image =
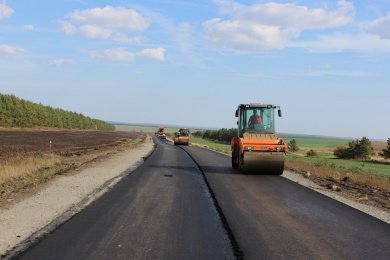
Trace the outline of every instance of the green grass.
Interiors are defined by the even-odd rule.
[[[390,177],[390,164],[370,161],[366,162],[354,160],[348,160],[335,158],[333,154],[334,149],[339,146],[346,146],[350,140],[350,139],[335,138],[329,137],[301,136],[285,135],[283,137],[287,144],[291,139],[295,139],[300,150],[294,153],[288,153],[287,158],[291,160],[301,161],[317,165],[321,165],[344,170],[356,173],[382,175],[380,176]],[[318,154],[318,157],[306,157],[306,152],[311,149],[315,150]]]
[[[332,168],[345,170],[350,172],[364,174],[373,174],[382,176],[390,178],[390,164],[374,162],[366,161],[368,162],[361,161],[340,159],[334,158],[329,158],[321,156],[315,157],[307,157],[294,154],[288,152],[287,158],[291,160],[300,161],[316,165],[327,166]]]
[[[330,137],[321,137],[311,136],[291,135],[281,135],[279,136],[283,137],[286,142],[287,143],[291,141],[294,138],[297,142],[298,147],[305,147],[313,149],[320,148],[334,148],[339,146],[343,146],[347,145],[350,140],[351,142],[351,139],[334,138]]]
[[[221,143],[205,139],[197,137],[191,136],[190,139],[190,143],[193,144],[197,144],[203,146],[205,146],[210,149],[222,152],[229,154],[231,153],[231,148],[230,144]]]

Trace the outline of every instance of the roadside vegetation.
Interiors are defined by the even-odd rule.
[[[342,181],[347,181],[354,182],[360,185],[365,185],[390,192],[390,160],[384,158],[390,148],[390,138],[385,149],[385,142],[376,142],[372,143],[368,138],[364,137],[359,140],[353,140],[313,136],[295,135],[285,135],[283,136],[290,149],[286,157],[286,168],[304,174],[308,174],[314,177],[318,177],[337,182]],[[191,143],[228,154],[230,154],[230,139],[236,133],[234,129],[214,130],[204,130],[194,132],[191,138]],[[338,156],[340,150],[348,152],[348,157],[342,155]],[[231,133],[230,137],[228,133]]]
[[[105,121],[90,118],[79,113],[72,112],[57,108],[53,108],[49,106],[46,106],[21,99],[13,95],[4,95],[0,93],[0,127],[29,128],[34,128],[38,127],[49,128],[72,129],[82,129],[105,130],[113,130],[115,129],[114,125],[104,122]]]

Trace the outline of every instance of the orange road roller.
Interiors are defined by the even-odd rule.
[[[264,104],[240,104],[237,109],[235,115],[238,119],[237,123],[238,127],[237,136],[233,137],[231,142],[232,158],[232,168],[241,170],[243,173],[258,174],[281,175],[284,170],[285,155],[287,151],[287,146],[282,138],[278,137],[275,132],[275,123],[274,112],[276,108],[280,118],[282,114],[279,106]]]
[[[160,126],[162,127],[159,127],[156,133],[155,132],[156,136],[157,136],[162,139],[166,139],[166,134],[164,132],[164,127]]]
[[[189,137],[190,133],[189,129],[185,128],[180,128],[178,132],[175,133],[174,141],[174,145],[189,145]]]

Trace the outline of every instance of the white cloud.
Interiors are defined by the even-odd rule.
[[[65,21],[62,21],[60,22],[61,26],[61,30],[64,34],[69,35],[70,35],[74,34],[77,30],[77,29],[74,25],[69,22]]]
[[[259,24],[243,22],[238,20],[228,20],[224,21],[218,18],[207,21],[204,24],[205,32],[210,40],[215,43],[238,50],[261,50],[283,48],[290,39],[296,36],[299,33],[293,30],[284,29],[274,26],[270,26]]]
[[[165,50],[164,48],[144,49],[140,51],[136,52],[131,52],[127,50],[124,48],[114,48],[110,49],[107,49],[101,52],[95,51],[91,51],[87,52],[88,55],[93,58],[100,58],[121,62],[131,62],[137,57],[141,58],[157,60],[163,61],[165,58]]]
[[[284,27],[293,28],[297,30],[318,29],[322,29],[333,28],[345,25],[351,22],[354,16],[354,8],[351,2],[339,1],[335,10],[330,10],[318,8],[313,8],[311,9],[305,6],[301,6],[291,3],[281,4],[272,2],[264,4],[256,4],[239,8],[236,12],[232,14],[235,19],[249,21],[259,24],[271,26]]]
[[[140,44],[144,41],[143,37],[139,36],[130,37],[124,34],[117,33],[119,34],[116,34],[111,38],[115,41],[125,43],[136,44]]]
[[[113,49],[108,49],[104,50],[100,57],[115,61],[128,62],[133,61],[135,56],[134,53],[128,51],[124,48],[115,48]]]
[[[93,25],[84,25],[79,27],[79,32],[85,36],[89,38],[96,39],[105,39],[109,38],[112,32],[111,30],[101,27]]]
[[[122,34],[122,32],[128,32],[141,31],[147,28],[150,23],[148,20],[135,10],[122,7],[117,7],[108,6],[101,8],[96,8],[74,11],[67,15],[66,20],[60,22],[61,25],[61,29],[65,34],[70,35],[77,33],[89,38],[106,39],[114,35]]]
[[[22,55],[26,52],[25,51],[24,49],[9,45],[0,45],[0,56],[7,57]]]
[[[55,67],[61,67],[74,64],[74,61],[71,59],[57,59],[49,61],[49,65]]]
[[[140,51],[136,53],[136,56],[139,57],[148,59],[157,60],[163,61],[165,57],[165,49],[163,48],[152,48],[148,49],[145,49]]]
[[[14,12],[14,10],[6,5],[5,3],[0,3],[0,20],[3,19],[10,17]]]
[[[366,23],[363,25],[364,29],[367,33],[377,35],[385,39],[390,39],[390,12],[385,16],[377,19]]]
[[[288,42],[299,37],[302,31],[309,30],[319,30],[333,28],[346,25],[352,21],[355,13],[354,7],[352,3],[345,1],[338,1],[336,10],[332,10],[317,8],[310,8],[291,3],[283,4],[273,2],[262,4],[242,5],[232,1],[219,1],[222,7],[223,13],[229,15],[230,19],[215,18],[207,21],[203,24],[206,36],[213,42],[226,47],[238,50],[260,50],[284,48]]]
[[[22,27],[26,30],[31,30],[29,31],[34,30],[34,26],[30,24],[27,24]]]

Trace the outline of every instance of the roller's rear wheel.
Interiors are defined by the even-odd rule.
[[[232,167],[233,169],[237,169],[239,168],[239,164],[237,158],[235,157],[237,157],[235,152],[233,150],[231,156],[231,161]]]

